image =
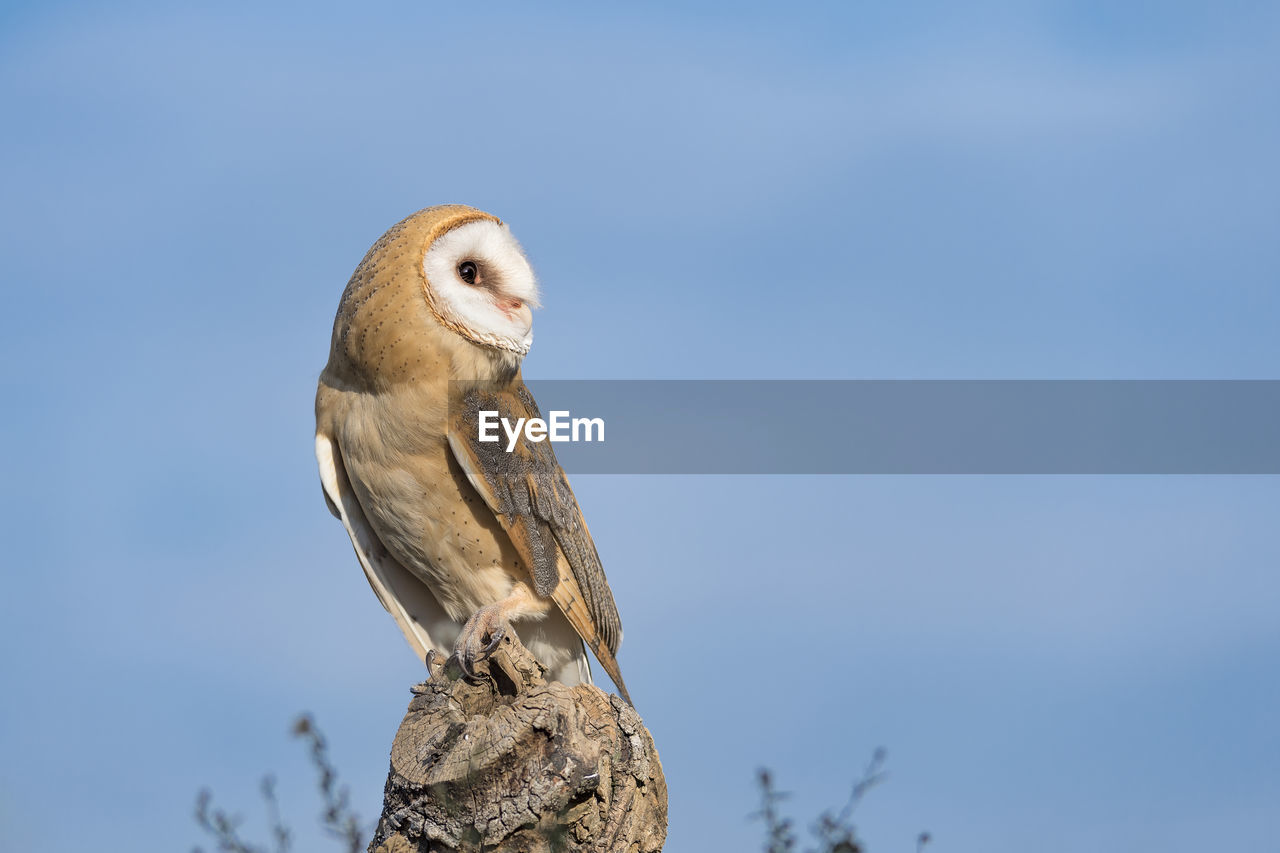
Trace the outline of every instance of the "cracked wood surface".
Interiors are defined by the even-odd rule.
[[[655,746],[640,717],[629,704],[590,685],[569,686],[544,680],[545,672],[520,643],[508,635],[489,659],[477,665],[478,682],[464,680],[452,661],[418,687],[394,741],[382,815],[369,853],[446,853],[483,850],[487,853],[547,853],[565,851],[653,853],[662,849],[667,827],[667,790]]]

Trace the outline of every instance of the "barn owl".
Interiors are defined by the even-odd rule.
[[[477,209],[451,205],[424,209],[392,227],[371,247],[346,286],[334,322],[329,360],[318,381],[316,451],[326,503],[346,529],[368,581],[419,657],[453,653],[466,673],[512,629],[555,679],[570,684],[592,681],[584,640],[629,702],[615,656],[622,634],[617,610],[596,550],[570,486],[548,443],[523,443],[509,453],[503,445],[478,442],[478,411],[495,411],[506,418],[541,417],[519,371],[532,340],[532,308],[538,306],[537,282],[521,248],[504,222]]]

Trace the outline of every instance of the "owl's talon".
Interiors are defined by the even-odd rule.
[[[456,650],[450,658],[456,661],[463,676],[467,681],[475,681],[476,677],[465,656],[461,650]]]
[[[474,667],[476,662],[486,659],[497,647],[500,642],[512,629],[500,605],[489,605],[478,610],[465,624],[455,644],[454,655],[464,676],[471,680],[477,679]]]
[[[499,626],[490,632],[491,639],[489,643],[481,650],[481,658],[487,658],[498,646],[501,641],[506,636],[506,632],[503,627]]]

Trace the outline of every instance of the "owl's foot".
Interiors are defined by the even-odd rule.
[[[483,607],[470,617],[464,626],[455,644],[454,655],[464,675],[470,678],[475,679],[474,664],[490,656],[507,633],[514,633],[509,620],[505,612],[506,608],[501,603]]]

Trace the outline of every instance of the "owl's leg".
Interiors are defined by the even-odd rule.
[[[488,657],[508,633],[515,635],[511,623],[512,618],[529,613],[533,595],[524,583],[517,583],[508,597],[498,603],[481,607],[466,622],[455,644],[454,655],[463,673],[474,679],[474,664]]]

